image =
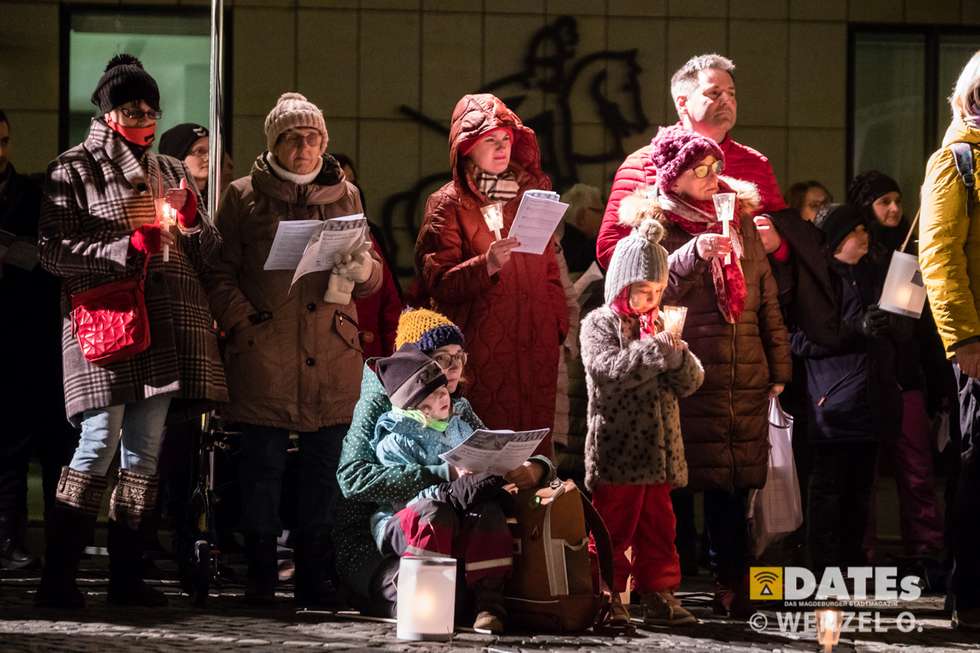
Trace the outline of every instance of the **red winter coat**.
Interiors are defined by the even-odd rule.
[[[373,247],[382,264],[382,286],[380,291],[368,296],[355,299],[357,310],[360,341],[365,358],[390,356],[393,351],[397,325],[403,306],[393,274],[378,244],[374,242]]]
[[[630,233],[630,227],[618,224],[618,212],[620,201],[640,186],[653,186],[656,181],[656,170],[650,159],[652,145],[648,145],[630,154],[623,162],[615,175],[597,241],[597,260],[604,268],[608,266],[617,242]],[[759,152],[727,137],[719,145],[724,155],[726,176],[750,182],[756,186],[761,197],[761,205],[754,215],[780,210],[786,207],[769,160]]]
[[[464,375],[467,397],[487,427],[519,429],[551,427],[554,419],[558,364],[561,343],[568,328],[567,308],[553,247],[547,247],[543,255],[514,254],[508,264],[493,276],[488,275],[486,253],[494,236],[485,223],[479,207],[486,202],[466,172],[466,158],[458,154],[460,143],[503,126],[513,129],[511,167],[517,174],[521,192],[504,206],[504,233],[508,233],[525,189],[551,189],[550,181],[540,168],[540,153],[535,134],[497,98],[489,94],[463,96],[453,112],[449,142],[453,180],[429,196],[416,247],[416,262],[424,291],[430,295],[437,310],[443,313],[464,331],[469,359]]]

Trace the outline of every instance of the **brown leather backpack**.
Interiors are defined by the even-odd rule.
[[[613,572],[612,546],[607,529],[592,505],[571,480],[557,480],[544,489],[522,491],[513,496],[509,522],[515,545],[513,572],[506,586],[504,596],[510,623],[533,632],[570,633],[606,627]],[[595,540],[598,556],[599,575],[596,580],[588,548],[590,533]]]

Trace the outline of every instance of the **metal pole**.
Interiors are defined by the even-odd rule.
[[[212,220],[215,216],[222,182],[221,175],[223,152],[222,140],[223,70],[223,0],[211,0],[210,62],[210,123],[208,183],[208,213]]]

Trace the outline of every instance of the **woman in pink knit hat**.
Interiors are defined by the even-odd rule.
[[[762,487],[768,472],[768,398],[778,395],[791,377],[790,345],[777,300],[777,288],[763,245],[751,218],[760,200],[754,184],[721,176],[725,157],[715,141],[679,126],[662,128],[653,140],[651,158],[658,171],[656,187],[638,190],[629,206],[649,212],[664,224],[667,232],[661,244],[669,251],[669,280],[662,304],[687,306],[688,310],[682,338],[705,367],[705,382],[695,394],[680,401],[682,433],[689,472],[689,489],[704,491],[705,523],[710,545],[709,560],[716,579],[715,610],[720,613],[739,616],[748,615],[746,500],[750,489]],[[727,236],[714,208],[713,196],[728,192],[737,194],[734,216]]]

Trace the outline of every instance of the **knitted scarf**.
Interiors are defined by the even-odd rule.
[[[498,175],[489,173],[474,167],[473,177],[477,190],[490,200],[507,202],[517,196],[520,188],[514,171],[508,170]]]
[[[710,264],[717,305],[726,321],[732,325],[738,322],[744,309],[747,295],[747,287],[741,263],[744,252],[739,216],[741,212],[741,202],[737,201],[734,214],[737,218],[731,222],[732,262],[726,265],[724,257],[711,258]],[[660,192],[658,200],[667,218],[690,235],[694,236],[704,233],[720,234],[723,229],[722,224],[716,217],[713,201],[684,200],[673,194],[667,194]],[[731,188],[723,181],[719,179],[719,192],[732,192]]]
[[[609,306],[620,317],[639,321],[640,339],[651,337],[656,334],[659,330],[657,322],[659,315],[659,306],[655,307],[647,313],[638,313],[629,303],[630,286],[625,286]]]

